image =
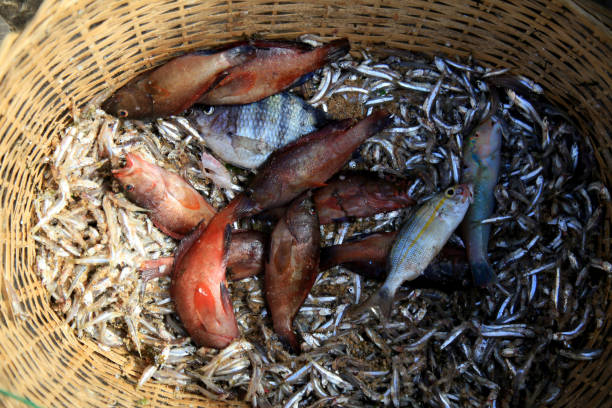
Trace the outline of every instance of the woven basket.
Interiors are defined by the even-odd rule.
[[[354,46],[384,47],[463,56],[471,55],[490,67],[510,67],[542,84],[551,100],[567,110],[594,145],[605,183],[612,188],[612,68],[611,15],[591,4],[577,4],[569,0],[513,1],[391,0],[311,0],[307,4],[295,1],[239,0],[187,0],[183,1],[119,0],[47,0],[22,34],[8,36],[0,50],[0,235],[1,277],[13,283],[30,319],[14,321],[8,299],[0,294],[0,387],[26,397],[42,406],[109,406],[134,407],[145,397],[149,406],[225,406],[151,382],[138,391],[134,385],[143,369],[141,363],[120,351],[102,352],[92,341],[77,339],[69,327],[50,308],[46,292],[34,272],[35,244],[30,235],[34,194],[42,182],[43,159],[48,155],[62,128],[70,119],[72,105],[81,106],[94,97],[123,84],[138,73],[152,67],[173,55],[255,34],[271,38],[294,38],[306,32],[329,38],[347,36]],[[588,347],[605,347],[604,355],[596,361],[578,364],[567,379],[558,407],[611,406],[612,353],[611,334],[612,307],[608,309],[605,325],[593,334]],[[600,244],[602,254],[610,254],[610,208],[608,208],[603,239]],[[0,398],[0,406],[21,407],[21,403]]]

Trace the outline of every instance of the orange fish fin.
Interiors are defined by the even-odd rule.
[[[175,182],[171,179],[166,182],[166,191],[185,208],[196,211],[200,209],[204,200],[194,188],[185,180],[181,178],[181,183]],[[188,183],[186,185],[182,183]]]
[[[210,91],[220,91],[222,88],[222,94],[216,96],[220,97],[231,95],[239,95],[246,93],[252,89],[256,82],[257,76],[255,72],[248,71],[231,72],[217,83],[218,84],[210,88]],[[199,99],[206,100],[206,93]]]

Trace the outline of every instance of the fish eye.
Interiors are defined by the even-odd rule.
[[[124,118],[128,117],[128,111],[123,109],[122,109],[118,111],[118,115],[122,118]]]
[[[445,195],[450,198],[454,196],[455,192],[455,189],[451,187],[452,188],[448,188],[445,192]]]
[[[130,184],[128,184],[128,186],[127,184],[125,188],[126,190],[126,191],[130,192],[134,190],[134,185]]]

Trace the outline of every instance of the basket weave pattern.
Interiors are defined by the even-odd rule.
[[[59,1],[47,0],[22,34],[8,36],[0,50],[0,288],[8,282],[14,286],[29,317],[26,321],[14,318],[4,288],[0,296],[0,386],[44,406],[136,406],[139,399],[146,398],[151,406],[177,406],[202,405],[203,398],[151,383],[136,391],[135,384],[144,366],[121,351],[103,352],[93,341],[77,339],[71,330],[50,308],[47,294],[34,271],[35,242],[30,238],[32,203],[43,180],[44,161],[59,138],[60,130],[71,120],[71,106],[82,106],[93,98],[116,89],[137,74],[185,51],[232,41],[245,35],[290,39],[307,32],[329,38],[348,36],[354,47],[380,47],[463,56],[471,55],[489,67],[509,67],[541,84],[552,102],[564,108],[593,142],[606,185],[612,188],[612,68],[612,38],[609,14],[595,18],[586,8],[569,0],[539,1],[480,1],[356,0],[317,0],[304,3],[295,1],[235,0],[221,1],[81,0]],[[558,407],[610,405],[609,391],[612,380],[612,345],[604,339],[611,337],[612,308],[608,309],[605,325],[592,334],[591,347],[608,347],[598,361],[578,364],[568,379]],[[600,252],[610,254],[610,207],[608,207]],[[17,407],[20,403],[0,399],[0,406]],[[209,402],[205,406],[227,406]]]

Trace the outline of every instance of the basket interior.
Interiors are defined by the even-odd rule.
[[[117,351],[105,352],[91,341],[77,339],[68,326],[50,309],[47,294],[34,272],[35,243],[30,236],[33,200],[43,180],[42,170],[61,129],[70,121],[72,110],[119,87],[140,72],[185,51],[232,41],[245,36],[291,39],[308,32],[328,39],[347,36],[355,47],[394,48],[427,53],[474,57],[488,67],[507,67],[540,83],[552,102],[566,110],[592,142],[606,185],[612,187],[612,122],[611,29],[572,1],[480,1],[354,0],[317,0],[306,3],[291,1],[234,0],[226,1],[74,0],[69,2],[46,1],[22,35],[8,37],[0,50],[0,154],[0,238],[3,281],[12,282],[30,318],[25,321],[14,319],[4,288],[0,300],[0,386],[45,406],[134,406],[145,397],[151,406],[178,406],[201,405],[204,398],[150,383],[138,390],[134,387],[144,366],[132,357]],[[558,406],[573,406],[578,402],[597,407],[608,398],[612,367],[607,362],[612,356],[612,347],[609,343],[600,360],[578,364],[572,372]],[[592,334],[591,346],[601,345],[610,334],[611,307],[604,326]],[[599,252],[610,254],[610,207],[609,203]],[[6,401],[7,406],[20,406],[18,402]],[[210,402],[205,406],[227,406]]]

